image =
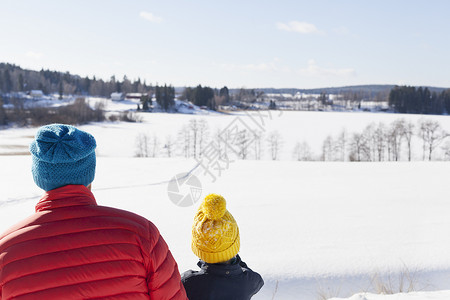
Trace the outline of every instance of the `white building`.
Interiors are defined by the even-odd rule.
[[[43,91],[41,90],[31,90],[30,93],[30,97],[34,99],[41,99],[44,95]]]
[[[115,92],[111,94],[111,100],[114,101],[120,101],[124,100],[124,96],[123,93],[119,93]]]

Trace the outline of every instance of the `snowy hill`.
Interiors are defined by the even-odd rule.
[[[184,115],[151,113],[144,115],[142,123],[95,123],[80,127],[94,134],[98,143],[98,168],[92,190],[99,204],[130,210],[148,218],[156,224],[167,241],[179,265],[180,271],[196,267],[196,258],[190,249],[190,233],[192,222],[198,203],[185,207],[175,205],[168,194],[169,182],[176,175],[190,171],[201,183],[201,197],[213,192],[222,194],[228,200],[228,208],[238,222],[241,234],[241,257],[252,268],[262,274],[266,284],[253,299],[324,299],[336,297],[353,300],[430,299],[449,299],[450,253],[450,244],[446,239],[450,234],[450,206],[447,179],[450,169],[449,162],[396,162],[373,163],[299,162],[291,160],[289,146],[284,152],[283,159],[272,161],[267,157],[262,160],[239,160],[234,158],[214,179],[193,159],[164,157],[164,150],[155,158],[135,158],[137,134],[144,132],[176,136],[180,126],[195,117],[208,120],[212,133],[215,127],[225,127],[235,119],[237,115]],[[31,157],[25,154],[36,128],[0,130],[0,153],[9,155],[0,155],[0,181],[2,185],[2,196],[0,200],[0,232],[33,212],[35,204],[42,193],[33,183],[30,170]],[[390,114],[299,113],[284,112],[281,116],[274,115],[272,120],[266,122],[267,130],[283,130],[286,144],[299,135],[309,139],[312,146],[319,148],[323,137],[330,133],[338,132],[343,126],[354,131],[364,127],[371,121],[391,121],[399,116]],[[393,296],[376,295],[381,285],[390,286],[393,293],[412,286],[413,293]],[[447,117],[432,117],[440,120],[445,128],[449,128],[450,122]],[[191,193],[189,186],[184,186],[179,193]],[[421,116],[403,116],[417,120]]]

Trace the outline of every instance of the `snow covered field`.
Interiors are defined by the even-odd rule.
[[[96,123],[80,127],[95,135],[98,145],[98,165],[93,190],[99,204],[130,210],[149,218],[158,226],[179,264],[180,271],[196,267],[197,260],[190,250],[190,233],[193,217],[199,203],[183,208],[174,204],[168,194],[168,183],[174,176],[191,170],[201,183],[201,197],[213,192],[222,194],[227,200],[228,208],[239,224],[241,235],[241,256],[248,265],[264,277],[266,284],[254,299],[324,299],[336,297],[354,300],[373,300],[450,299],[450,250],[450,209],[448,176],[450,169],[449,162],[351,163],[296,162],[290,160],[291,147],[285,146],[281,161],[234,160],[214,181],[194,159],[172,158],[134,158],[136,135],[141,132],[159,132],[163,138],[170,133],[175,138],[180,127],[192,118],[205,118],[213,132],[215,127],[225,128],[237,115],[186,115],[145,113],[142,123]],[[0,202],[0,232],[33,212],[35,204],[42,193],[33,183],[30,170],[30,156],[24,154],[36,128],[0,130],[0,153],[7,154],[0,157],[0,179],[2,192]],[[350,131],[360,131],[371,122],[390,122],[400,117],[417,120],[422,116],[356,113],[283,112],[280,116],[274,114],[264,125],[267,131],[276,130],[282,132],[286,145],[297,139],[307,140],[314,149],[319,149],[327,134],[336,134],[345,127]],[[373,294],[353,294],[365,292],[377,293],[377,286],[384,284],[397,293],[400,289],[399,277],[404,279],[403,291],[413,284],[414,293],[391,296],[381,296]],[[433,116],[445,129],[450,130],[450,119],[445,116]],[[188,187],[184,186],[180,193],[190,193]]]

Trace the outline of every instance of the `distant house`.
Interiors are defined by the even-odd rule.
[[[145,93],[127,93],[125,97],[125,99],[139,99],[137,100],[141,99],[142,96],[147,96],[147,94]]]
[[[265,95],[267,96],[267,97],[276,99],[281,100],[292,99],[294,96],[292,94],[286,93],[269,93]]]
[[[183,101],[179,101],[178,103],[178,107],[181,108],[186,108],[192,110],[194,109],[194,105],[192,103]]]
[[[34,99],[41,99],[44,95],[43,91],[41,90],[31,90],[30,93],[30,97]]]
[[[113,93],[111,93],[111,100],[114,101],[120,101],[124,100],[124,97],[123,93],[119,93],[115,92]]]

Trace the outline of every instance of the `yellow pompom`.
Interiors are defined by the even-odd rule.
[[[227,211],[226,206],[226,200],[220,195],[215,194],[211,194],[207,196],[206,196],[202,204],[202,209],[203,213],[207,216],[208,219],[214,220],[218,220],[222,218],[226,212]]]

